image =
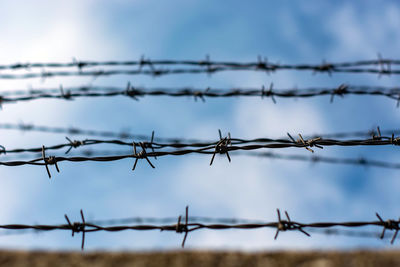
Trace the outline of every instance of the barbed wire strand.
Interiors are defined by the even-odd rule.
[[[201,223],[194,223],[189,221],[189,209],[187,205],[185,211],[185,215],[177,217],[177,223],[161,225],[147,224],[126,225],[106,226],[99,225],[92,223],[86,221],[82,210],[80,211],[81,221],[72,223],[67,215],[64,216],[68,224],[50,225],[38,225],[16,224],[10,224],[0,225],[0,229],[11,230],[22,230],[31,229],[37,231],[49,231],[60,230],[71,231],[73,236],[78,233],[82,233],[81,249],[84,249],[86,233],[103,231],[110,232],[115,232],[131,230],[136,231],[147,231],[151,230],[170,231],[185,235],[180,246],[184,247],[189,233],[199,230],[215,230],[238,229],[244,230],[268,228],[274,228],[276,231],[274,239],[278,238],[280,232],[291,231],[298,231],[309,237],[308,229],[328,229],[336,227],[355,228],[369,226],[380,227],[382,230],[380,238],[384,238],[386,231],[394,231],[390,243],[393,244],[397,236],[400,229],[400,220],[393,220],[391,219],[384,221],[380,215],[376,212],[377,221],[359,221],[337,222],[320,222],[304,223],[291,220],[287,211],[284,212],[286,218],[282,218],[280,210],[277,208],[277,216],[278,220],[273,222],[257,223],[226,224],[218,223],[211,224]]]
[[[122,75],[145,75],[158,76],[170,74],[180,74],[189,73],[193,74],[202,73],[206,73],[210,74],[222,71],[262,71],[268,73],[284,70],[307,71],[311,71],[314,73],[327,73],[330,75],[335,72],[346,73],[370,73],[382,75],[400,74],[400,70],[391,67],[399,65],[400,60],[388,59],[384,59],[378,55],[378,60],[370,60],[336,63],[328,63],[324,61],[320,64],[281,64],[268,62],[267,58],[258,57],[258,62],[235,62],[213,61],[207,56],[206,60],[194,61],[196,60],[153,60],[141,58],[139,61],[109,61],[105,62],[83,61],[79,61],[75,60],[69,63],[19,63],[0,66],[0,70],[30,70],[33,68],[42,68],[42,72],[38,73],[12,74],[14,73],[0,74],[0,79],[10,79],[45,78],[60,76],[92,76],[97,77],[101,76]],[[116,66],[137,66],[137,69],[106,69],[90,71],[84,71],[84,67],[114,67]],[[75,67],[77,71],[45,71],[44,68],[68,68]],[[142,70],[148,65],[149,70]],[[184,66],[177,68],[174,66]]]
[[[7,73],[0,74],[0,79],[9,80],[17,80],[39,78],[43,80],[58,77],[91,77],[95,78],[102,77],[108,77],[118,75],[123,75],[132,76],[141,75],[157,77],[169,75],[186,74],[204,74],[202,73],[210,74],[225,71],[260,71],[269,73],[273,71],[284,70],[285,68],[272,69],[266,68],[239,67],[235,68],[225,67],[213,67],[206,69],[193,69],[189,68],[177,69],[144,70],[121,70],[123,69],[109,70],[83,71],[47,71],[32,73],[17,74]],[[289,69],[292,70],[311,70],[315,72],[332,74],[330,73],[350,73],[354,74],[359,73],[366,73],[382,75],[400,75],[400,70],[386,70],[370,68],[358,68],[346,69],[332,68],[327,66],[325,69],[315,68],[314,67],[305,69]]]
[[[89,220],[88,223],[92,224],[96,224],[104,226],[108,225],[129,224],[143,224],[154,223],[158,224],[175,223],[177,218],[173,217],[159,218],[153,217],[133,217],[129,218],[116,219],[104,220]],[[334,229],[326,229],[312,228],[307,230],[307,232],[315,234],[319,234],[329,236],[342,236],[360,238],[381,238],[381,232],[369,231],[354,230]],[[191,223],[236,224],[265,224],[265,221],[259,220],[254,220],[235,218],[216,218],[208,217],[192,216],[187,219]],[[4,230],[0,231],[0,236],[20,235],[35,234],[40,234],[44,231],[33,229],[19,229],[18,231],[12,230]],[[380,239],[387,239],[391,238],[390,236],[386,235]]]
[[[239,152],[234,153],[241,156],[248,156],[281,160],[308,162],[313,164],[324,163],[328,164],[332,164],[353,165],[367,167],[375,167],[391,169],[400,169],[400,163],[385,161],[375,160],[364,157],[363,156],[351,158],[347,157],[332,157],[312,155],[313,156],[308,156],[300,154],[285,154],[270,152]],[[86,157],[94,156],[121,155],[129,153],[128,151],[100,150],[85,149],[77,152],[78,155],[88,156]],[[33,154],[17,154],[14,156],[4,156],[0,157],[1,161],[8,161],[24,159],[28,159],[34,156],[40,157],[40,153],[32,155]],[[73,152],[71,152],[73,156],[77,155]]]
[[[321,68],[321,64],[303,64],[291,65],[275,64],[268,62],[268,60],[259,56],[257,62],[249,62],[245,63],[228,61],[211,61],[208,54],[205,60],[152,60],[143,56],[139,60],[117,61],[118,60],[110,61],[92,61],[78,60],[74,58],[71,62],[55,62],[17,63],[6,65],[0,65],[0,70],[11,70],[24,69],[29,70],[35,68],[69,68],[73,67],[79,69],[94,67],[104,67],[127,66],[137,66],[141,68],[145,66],[153,67],[159,65],[174,65],[205,66],[211,66],[215,65],[217,66],[240,67],[258,67],[261,65],[265,64],[269,66],[276,66],[276,68],[298,68],[302,69],[311,67],[311,69],[319,67]],[[387,65],[400,65],[400,60],[390,59],[384,59],[378,54],[378,59],[353,61],[334,63],[330,63],[322,62],[326,65],[332,65],[336,68],[341,68],[365,66],[386,64]]]
[[[87,129],[82,129],[75,127],[60,127],[37,125],[22,122],[20,123],[0,123],[0,129],[5,130],[15,130],[23,132],[39,132],[59,134],[63,134],[73,136],[77,135],[98,137],[113,138],[136,140],[150,140],[152,135],[134,134],[127,131],[116,132],[114,131],[106,131]],[[347,132],[328,133],[322,134],[308,134],[306,138],[314,138],[318,137],[329,138],[362,137],[374,137],[379,135],[377,128],[371,130]],[[198,143],[213,142],[197,139],[189,139],[177,137],[172,137],[166,138],[154,136],[154,140],[162,142],[183,143],[187,142]],[[382,135],[400,135],[400,129],[390,129],[388,130],[380,130]]]
[[[300,133],[297,141],[289,134],[290,139],[277,138],[279,139],[269,138],[260,138],[248,139],[232,138],[229,132],[226,138],[222,138],[221,130],[219,130],[220,141],[208,141],[189,143],[162,143],[154,142],[154,130],[152,140],[145,142],[129,142],[122,140],[104,140],[96,139],[74,140],[66,137],[68,142],[51,146],[30,148],[26,148],[6,149],[3,145],[0,154],[20,153],[29,152],[39,152],[53,150],[59,150],[67,147],[65,154],[69,153],[71,149],[86,146],[92,146],[102,144],[109,144],[121,146],[141,146],[152,149],[152,153],[155,154],[154,149],[172,148],[184,148],[188,147],[197,148],[201,148],[198,152],[202,152],[219,147],[229,147],[229,150],[252,150],[264,148],[276,148],[299,147],[309,148],[314,146],[321,148],[324,146],[369,146],[392,145],[400,145],[400,137],[395,138],[393,133],[391,136],[382,136],[378,127],[379,135],[366,139],[351,139],[347,140],[325,139],[318,137],[306,140],[305,141]],[[251,145],[239,147],[233,145],[242,145],[244,144],[253,144]],[[223,154],[227,152],[218,151],[219,153]],[[180,156],[182,152],[176,151]],[[227,141],[221,144],[221,140]],[[188,153],[193,153],[196,151],[191,151]],[[173,150],[169,152],[175,153]]]
[[[0,165],[7,166],[37,165],[45,167],[50,179],[51,175],[48,165],[55,165],[57,172],[61,172],[57,163],[65,161],[70,162],[86,162],[90,161],[97,162],[105,162],[116,161],[131,158],[135,160],[132,170],[134,171],[139,159],[145,159],[152,168],[155,168],[149,158],[167,156],[181,156],[194,153],[197,154],[211,154],[212,156],[210,163],[212,165],[215,155],[220,154],[226,155],[230,163],[231,159],[229,152],[236,151],[246,151],[257,150],[267,148],[272,148],[276,149],[293,147],[300,148],[304,148],[314,154],[314,150],[310,147],[315,147],[322,149],[327,146],[369,146],[400,145],[400,138],[390,137],[384,137],[380,136],[372,139],[358,140],[339,140],[315,138],[305,140],[300,133],[299,136],[300,138],[296,140],[288,133],[291,140],[277,139],[259,139],[262,140],[267,140],[272,143],[243,145],[241,146],[233,145],[229,133],[227,137],[222,138],[221,132],[219,130],[220,140],[215,144],[210,145],[206,144],[167,144],[170,146],[176,147],[195,146],[199,148],[195,149],[179,149],[168,151],[154,151],[154,147],[155,143],[137,143],[133,142],[133,153],[124,155],[98,156],[91,157],[79,156],[72,157],[52,156],[46,157],[46,149],[43,145],[41,149],[42,153],[42,157],[26,161],[0,161]],[[15,151],[25,151],[38,152],[39,148],[33,148],[29,149],[19,149]],[[105,141],[117,144],[123,143],[119,140]],[[242,143],[252,142],[258,139],[248,140],[243,139]],[[51,147],[53,148],[65,147],[65,143],[61,145]],[[136,146],[141,146],[141,151],[137,153]],[[74,143],[68,143],[69,147],[75,147]],[[146,151],[146,147],[152,149],[151,153]],[[3,147],[3,153],[7,153],[7,150]]]
[[[127,88],[105,87],[96,87],[90,88],[86,86],[63,89],[62,85],[59,89],[46,89],[26,91],[24,92],[19,90],[14,92],[10,91],[0,92],[0,99],[3,104],[42,99],[53,99],[72,100],[76,98],[87,97],[85,98],[124,96],[137,100],[141,97],[148,96],[190,97],[194,97],[194,100],[201,99],[204,103],[207,98],[247,97],[270,97],[275,104],[276,102],[275,97],[286,98],[308,98],[329,95],[332,103],[335,95],[342,97],[346,95],[359,95],[382,96],[396,100],[398,106],[400,102],[400,87],[392,87],[392,88],[377,86],[355,86],[342,84],[335,88],[316,88],[294,89],[273,89],[271,85],[267,91],[263,85],[260,89],[250,88],[216,89],[207,88],[205,89],[199,89],[185,88],[181,89],[161,88],[148,89],[131,86],[129,82]]]

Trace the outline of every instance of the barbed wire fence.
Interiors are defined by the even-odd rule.
[[[184,235],[181,246],[184,247],[189,233],[199,230],[225,230],[229,229],[244,230],[250,230],[266,228],[272,228],[276,230],[274,238],[276,241],[280,232],[291,231],[298,231],[309,237],[312,237],[308,232],[309,229],[329,229],[327,230],[318,232],[329,235],[334,234],[341,234],[354,237],[376,237],[378,234],[371,232],[362,232],[346,231],[344,232],[340,229],[330,229],[335,227],[350,228],[357,228],[369,226],[379,227],[383,230],[378,238],[384,239],[386,231],[394,231],[390,243],[393,244],[397,236],[400,229],[400,220],[393,220],[391,219],[384,221],[380,215],[376,213],[377,221],[359,221],[337,222],[318,222],[304,223],[291,220],[287,211],[284,213],[287,218],[282,218],[280,210],[277,208],[277,221],[271,222],[252,222],[240,219],[228,222],[226,218],[218,219],[199,217],[190,219],[188,206],[187,205],[185,215],[177,217],[175,224],[144,224],[151,221],[154,223],[159,222],[169,223],[172,218],[156,219],[129,218],[130,221],[134,220],[138,221],[141,220],[138,224],[124,225],[103,226],[100,224],[113,224],[123,221],[121,220],[107,221],[87,222],[82,209],[80,212],[81,218],[81,222],[72,222],[66,214],[65,216],[66,224],[52,225],[47,225],[39,224],[35,225],[19,224],[12,224],[0,225],[0,229],[16,231],[34,230],[35,231],[53,231],[58,230],[71,231],[73,236],[78,233],[82,233],[81,249],[83,250],[85,245],[86,235],[88,233],[104,231],[106,232],[133,231],[149,231],[154,230],[174,232]],[[215,223],[210,224],[198,222],[195,221],[205,220]]]
[[[117,138],[112,140],[93,139],[73,140],[67,137],[67,142],[49,146],[8,149],[0,144],[0,165],[13,167],[27,165],[45,166],[49,178],[52,178],[49,167],[53,165],[60,173],[59,162],[107,162],[134,158],[133,171],[139,160],[146,160],[150,167],[155,168],[150,159],[166,156],[181,156],[191,154],[200,154],[211,155],[210,166],[217,154],[226,156],[230,163],[233,154],[289,160],[370,166],[386,168],[399,169],[400,164],[364,158],[342,158],[273,153],[269,151],[258,153],[253,151],[268,149],[301,148],[313,153],[315,148],[321,149],[331,146],[400,146],[400,129],[380,131],[379,126],[376,130],[303,136],[299,134],[297,140],[288,133],[288,138],[263,138],[247,139],[231,138],[231,134],[223,137],[220,130],[218,141],[208,141],[192,139],[155,137],[154,131],[151,135],[138,135],[127,132],[102,131],[73,128],[38,126],[31,124],[22,124],[0,123],[0,129],[42,132]],[[0,79],[19,79],[86,76],[93,77],[120,75],[148,75],[156,77],[173,74],[210,74],[226,71],[255,71],[264,72],[268,74],[283,70],[304,71],[332,74],[336,73],[392,75],[400,75],[400,60],[384,59],[379,56],[377,60],[354,61],[350,62],[313,64],[287,64],[273,63],[259,57],[257,62],[234,62],[203,60],[153,60],[142,58],[137,61],[75,61],[68,63],[19,63],[7,65],[0,65]],[[353,237],[391,238],[390,244],[393,244],[400,228],[400,220],[385,220],[376,212],[377,221],[321,222],[304,223],[290,220],[289,214],[285,211],[285,219],[277,209],[277,221],[269,222],[231,218],[189,217],[187,206],[185,215],[177,218],[148,218],[136,217],[108,220],[87,221],[81,209],[81,222],[73,222],[65,215],[66,224],[52,225],[6,224],[0,226],[8,234],[12,232],[26,233],[26,231],[42,232],[60,230],[71,231],[73,236],[78,233],[82,234],[81,248],[84,249],[86,234],[92,232],[147,231],[154,230],[175,232],[183,235],[182,246],[183,248],[189,233],[199,230],[213,230],[236,229],[246,230],[266,228],[276,229],[275,240],[282,231],[297,231],[309,237],[309,232],[330,235],[343,235]],[[0,92],[0,104],[29,101],[41,99],[57,99],[70,100],[86,97],[103,97],[124,96],[137,100],[146,96],[193,97],[195,101],[200,100],[204,102],[210,98],[249,97],[271,98],[272,102],[277,103],[276,98],[308,98],[322,96],[329,96],[332,103],[335,96],[358,95],[381,96],[397,101],[397,108],[400,103],[400,87],[362,86],[342,84],[333,88],[276,89],[272,84],[258,88],[202,89],[186,87],[182,88],[156,88],[136,87],[128,83],[126,87],[91,86],[49,88]],[[65,150],[64,154],[73,154],[78,147],[95,146],[102,144],[130,147],[131,152],[88,150],[79,151],[84,155],[72,156],[52,155],[47,157],[46,152]],[[369,226],[382,229],[382,233],[363,231],[358,231],[357,228]],[[21,160],[32,156],[26,153],[36,153],[36,159]],[[361,139],[337,140],[337,138],[358,137]],[[6,160],[12,154],[19,160]],[[385,235],[386,231],[392,231],[393,235],[389,237]],[[101,67],[105,69],[92,70]]]

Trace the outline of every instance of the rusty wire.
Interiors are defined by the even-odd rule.
[[[35,68],[39,68],[43,71],[34,73],[30,72],[21,74],[9,73],[0,74],[0,79],[11,79],[44,78],[66,76],[91,76],[95,77],[117,75],[145,75],[158,76],[170,74],[197,73],[206,73],[210,74],[223,71],[262,71],[268,73],[284,70],[311,71],[314,73],[327,73],[330,75],[335,72],[342,73],[370,73],[382,75],[396,74],[400,74],[400,70],[391,68],[400,64],[400,60],[384,59],[380,56],[375,60],[370,60],[336,63],[329,63],[324,61],[320,64],[289,64],[271,63],[265,58],[258,57],[258,61],[254,62],[237,62],[211,61],[209,57],[204,60],[153,60],[142,58],[136,61],[106,61],[102,62],[88,61],[75,61],[67,63],[19,63],[0,66],[0,70],[24,70],[29,71]],[[112,69],[117,66],[137,66],[137,69]],[[44,69],[70,68],[72,67],[77,70],[45,71]],[[106,69],[84,71],[84,69],[89,67],[105,67]]]
[[[199,230],[215,230],[238,229],[244,230],[268,228],[276,229],[274,240],[278,237],[280,232],[291,231],[297,231],[309,237],[312,236],[307,232],[312,229],[335,230],[335,227],[348,228],[357,228],[369,226],[380,227],[382,230],[380,237],[382,240],[385,236],[386,231],[394,231],[390,243],[393,244],[397,236],[400,229],[400,220],[394,220],[390,219],[385,221],[377,212],[376,215],[379,220],[371,221],[326,222],[319,222],[305,223],[294,221],[290,218],[289,214],[285,211],[285,218],[282,218],[280,210],[277,208],[277,221],[271,222],[243,223],[233,223],[229,224],[221,223],[215,223],[211,224],[189,221],[189,210],[186,206],[185,216],[179,216],[174,224],[144,224],[104,226],[86,221],[82,210],[80,211],[81,221],[72,223],[67,215],[65,214],[66,224],[52,225],[40,225],[12,224],[0,225],[0,229],[21,231],[25,230],[46,231],[63,230],[72,232],[72,236],[79,233],[82,233],[81,249],[84,249],[86,233],[103,231],[110,232],[115,232],[131,230],[134,231],[144,231],[155,230],[176,232],[184,235],[181,245],[183,248],[189,233]]]
[[[56,127],[52,126],[36,125],[28,123],[0,123],[0,129],[5,130],[16,130],[24,132],[30,131],[34,132],[38,132],[59,134],[63,134],[72,136],[76,135],[87,136],[111,138],[116,138],[124,140],[135,140],[146,141],[151,139],[152,135],[136,134],[130,133],[128,130],[119,132],[113,131],[103,131],[99,130],[83,129],[75,127]],[[375,137],[379,135],[377,129],[370,129],[372,130],[347,132],[328,133],[316,134],[306,134],[307,138],[314,138],[318,137],[329,138],[364,137]],[[153,140],[160,142],[182,143],[189,142],[196,143],[213,142],[211,141],[207,141],[191,138],[190,139],[178,137],[160,137],[156,135]],[[400,135],[400,129],[390,129],[388,130],[380,130],[381,135]]]
[[[361,95],[384,96],[397,101],[397,107],[400,102],[400,87],[364,86],[355,86],[342,84],[334,88],[323,88],[287,89],[274,89],[272,83],[267,90],[264,86],[257,88],[243,88],[221,89],[213,89],[209,88],[203,89],[196,89],[188,87],[180,89],[164,88],[155,88],[149,89],[141,87],[132,87],[129,82],[126,88],[96,86],[92,87],[85,86],[79,87],[65,88],[61,87],[56,89],[41,89],[25,91],[20,90],[0,92],[0,98],[3,104],[41,99],[55,99],[72,100],[76,98],[87,97],[102,97],[125,96],[137,100],[141,97],[148,96],[190,97],[193,97],[195,101],[200,98],[204,103],[206,98],[248,97],[270,97],[275,104],[276,102],[275,97],[286,98],[309,98],[319,96],[330,96],[331,103],[336,95],[342,97],[346,95]]]

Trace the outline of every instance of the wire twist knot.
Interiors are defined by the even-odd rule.
[[[132,98],[137,101],[138,101],[140,100],[136,97],[141,93],[133,87],[131,86],[130,82],[128,82],[127,87],[125,93],[127,96]]]
[[[271,97],[272,100],[275,105],[276,103],[276,101],[274,95],[275,95],[273,91],[272,92],[273,88],[273,83],[271,83],[268,91],[265,90],[265,86],[263,84],[261,91],[261,98],[267,97]]]
[[[57,162],[57,158],[54,156],[52,156],[46,157],[45,151],[45,147],[43,144],[42,149],[42,159],[43,159],[46,170],[50,180],[51,178],[51,174],[49,170],[48,165],[55,165],[57,172],[60,172],[59,169]]]
[[[82,222],[77,222],[71,223],[71,222],[66,214],[64,216],[68,224],[68,227],[71,229],[72,233],[72,237],[73,237],[75,233],[79,233],[82,232],[82,240],[81,247],[82,251],[84,249],[85,237],[85,228],[86,224],[84,216],[82,209],[80,211]]]
[[[68,154],[72,148],[77,148],[81,146],[84,146],[85,145],[85,141],[73,140],[73,142],[70,138],[66,137],[65,138],[69,141],[70,145],[70,148],[64,153],[67,154]]]
[[[395,139],[394,134],[392,134],[392,136],[390,140],[391,142],[391,144],[396,145],[400,145],[400,137],[396,137]]]
[[[277,229],[274,239],[276,240],[279,234],[279,232],[284,231],[293,230],[297,230],[310,237],[310,234],[303,230],[301,226],[297,223],[292,222],[287,211],[285,211],[285,213],[287,220],[282,220],[281,216],[280,211],[281,210],[277,209],[278,222],[276,227]]]
[[[383,239],[385,234],[386,229],[387,230],[391,230],[395,231],[391,240],[391,244],[393,244],[397,236],[400,229],[400,218],[398,221],[389,219],[385,221],[384,221],[378,213],[376,213],[376,215],[380,222],[383,227],[383,229],[380,238]]]
[[[145,148],[145,144],[142,142],[139,143],[139,144],[142,149],[140,152],[137,152],[136,148],[136,144],[137,143],[133,142],[134,153],[133,157],[135,157],[136,158],[132,170],[133,171],[135,170],[137,163],[139,159],[146,159],[146,160],[152,168],[154,168],[156,167],[152,164],[147,155],[146,149]]]
[[[333,90],[330,101],[332,103],[334,99],[334,96],[337,95],[343,98],[346,93],[347,95],[349,86],[345,84],[341,84],[337,89]]]
[[[181,224],[182,216],[180,216],[178,217],[178,221],[176,225],[176,233],[185,233],[184,236],[181,246],[184,247],[187,237],[189,231],[188,224],[188,219],[189,215],[188,214],[189,208],[190,207],[186,206],[185,213],[185,223],[183,224]]]
[[[204,95],[210,90],[210,87],[208,87],[204,92],[202,91],[194,91],[193,93],[194,99],[197,103],[197,98],[200,98],[201,99],[203,103],[205,103],[205,99]]]
[[[317,72],[327,72],[329,75],[330,77],[332,74],[332,70],[333,72],[335,68],[334,64],[328,63],[327,64],[324,60],[322,63],[323,64],[314,67],[314,75]]]
[[[304,140],[301,134],[299,134],[299,138],[300,139],[296,140],[288,133],[287,134],[292,141],[293,143],[297,143],[303,145],[305,149],[306,149],[311,152],[314,153],[314,150],[309,147],[316,147],[322,149],[324,148],[321,145],[317,144],[317,141],[319,141],[323,138],[319,137],[317,137],[312,139],[306,140]]]
[[[210,165],[211,166],[217,153],[222,154],[226,154],[229,162],[231,162],[231,159],[229,155],[229,150],[228,146],[232,145],[231,144],[231,137],[229,132],[228,135],[229,136],[222,138],[222,134],[220,130],[219,131],[219,135],[220,139],[217,143],[215,147],[215,151],[214,152],[211,160]]]

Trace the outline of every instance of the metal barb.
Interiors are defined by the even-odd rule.
[[[281,216],[280,211],[281,210],[277,209],[277,214],[278,220],[276,228],[276,233],[274,239],[275,240],[276,240],[278,236],[280,231],[295,230],[297,230],[301,232],[307,236],[310,237],[310,234],[303,230],[301,226],[297,223],[292,222],[289,215],[287,211],[285,211],[285,215],[287,220],[282,220]]]
[[[46,155],[45,148],[46,147],[42,146],[42,154],[43,160],[45,165],[44,165],[46,168],[47,174],[49,177],[50,180],[51,178],[51,176],[49,168],[47,165]]]
[[[327,72],[329,76],[332,76],[332,73],[334,69],[335,68],[333,64],[330,64],[328,63],[324,60],[323,60],[321,65],[315,67],[314,70],[313,74],[316,74],[318,72]]]
[[[42,149],[42,158],[44,162],[47,173],[49,177],[50,180],[51,178],[51,173],[50,173],[48,165],[51,164],[55,164],[57,172],[58,171],[59,173],[59,171],[55,157],[50,156],[49,158],[46,158],[45,150],[45,146],[43,144]]]
[[[226,154],[229,162],[231,162],[231,158],[230,158],[228,146],[231,145],[231,140],[230,133],[228,133],[228,136],[224,138],[222,138],[222,134],[220,128],[219,131],[219,135],[220,139],[215,146],[215,150],[213,154],[211,159],[210,166],[211,166],[214,160],[216,153],[225,154]]]
[[[276,100],[274,96],[273,87],[273,83],[271,83],[269,87],[269,90],[267,91],[265,91],[265,87],[263,84],[261,91],[261,98],[266,97],[271,97],[272,100],[274,104],[276,104]]]
[[[154,154],[155,154],[155,151],[153,145],[154,141],[155,131],[153,130],[152,132],[151,139],[150,143],[148,145],[151,149]],[[155,157],[153,158],[157,160],[157,156],[153,156]]]
[[[185,223],[183,224],[181,224],[182,215],[178,217],[178,221],[176,225],[176,233],[184,233],[184,237],[181,244],[181,246],[183,249],[188,235],[189,230],[188,225],[188,219],[189,217],[188,212],[189,208],[190,207],[186,206],[185,213]]]
[[[80,213],[82,222],[77,222],[71,223],[71,222],[66,214],[64,216],[67,222],[69,227],[72,232],[72,237],[74,237],[74,234],[77,233],[82,232],[82,239],[81,246],[81,250],[84,250],[85,238],[85,230],[86,222],[84,216],[83,211],[81,208]]]
[[[319,137],[308,140],[305,141],[302,136],[303,135],[299,134],[300,139],[299,140],[300,143],[303,144],[306,149],[311,152],[314,153],[314,149],[313,151],[310,147],[314,147],[313,146],[317,147],[321,149],[323,149],[323,147],[317,144],[314,143],[322,139]]]
[[[66,137],[65,137],[68,142],[70,143],[70,145],[69,149],[64,153],[67,154],[71,151],[72,148],[78,148],[79,146],[83,146],[85,145],[85,141],[80,141],[76,140],[72,141],[70,138]]]
[[[199,90],[193,92],[193,94],[195,102],[197,102],[197,98],[200,98],[204,104],[206,102],[205,99],[204,95],[210,90],[210,87],[209,87],[207,88],[206,88],[204,92],[203,92]]]
[[[380,70],[378,74],[378,78],[381,78],[382,75],[386,74],[390,76],[391,72],[391,62],[383,59],[381,54],[379,53],[377,53],[378,60],[377,61],[378,66],[379,64]],[[386,65],[387,68],[385,68],[385,63]]]
[[[400,218],[399,221],[391,220],[384,221],[378,213],[376,213],[376,215],[380,222],[383,228],[382,232],[380,236],[380,239],[383,239],[385,235],[385,231],[388,230],[393,230],[395,231],[391,240],[391,244],[393,244],[398,234],[398,232],[400,229]]]
[[[206,54],[206,57],[205,61],[202,62],[203,65],[206,65],[206,71],[209,78],[214,71],[215,71],[214,68],[213,69],[211,63],[210,59],[210,55],[208,54]]]
[[[337,95],[343,98],[346,93],[347,95],[349,86],[345,84],[341,84],[337,89],[333,90],[331,96],[330,103],[333,103],[334,97],[336,95]]]
[[[126,91],[126,95],[130,97],[131,98],[132,98],[137,101],[139,101],[138,97],[136,96],[137,92],[137,90],[135,90],[131,85],[129,81],[127,84]]]
[[[133,158],[134,157],[136,158],[133,166],[132,171],[134,171],[136,167],[137,163],[139,159],[146,159],[146,160],[152,168],[156,168],[155,167],[151,162],[148,157],[147,154],[144,143],[142,142],[139,143],[142,149],[138,154],[136,148],[136,144],[137,143],[133,142],[134,152]]]
[[[72,98],[70,90],[67,90],[66,93],[64,92],[63,87],[64,86],[60,85],[60,89],[61,97],[64,99],[68,100],[72,100]]]
[[[0,145],[0,156],[2,153],[6,154],[6,148],[4,146]]]

